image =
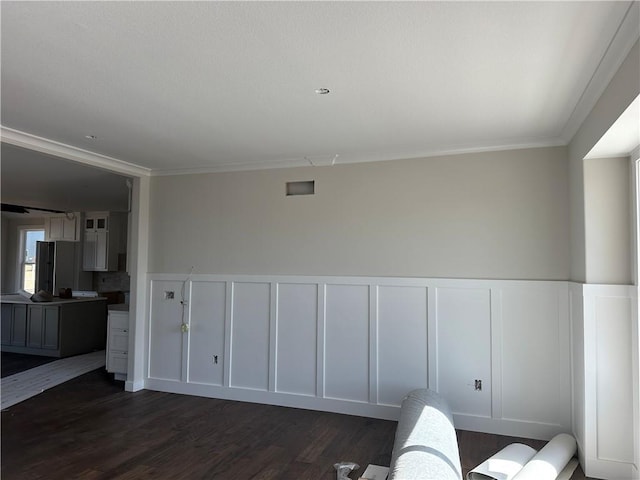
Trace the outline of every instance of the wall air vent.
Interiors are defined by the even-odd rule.
[[[288,196],[309,195],[313,195],[315,192],[315,181],[298,181],[294,182],[286,182],[286,195]]]

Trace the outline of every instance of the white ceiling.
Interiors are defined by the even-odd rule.
[[[637,37],[637,5],[627,2],[34,2],[1,1],[1,108],[3,133],[16,131],[95,153],[149,170],[151,174],[228,170],[419,157],[441,153],[567,144]],[[327,96],[313,93],[322,86],[331,90]]]

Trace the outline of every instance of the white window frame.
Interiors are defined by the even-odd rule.
[[[633,382],[633,397],[634,449],[635,478],[640,478],[640,355],[640,232],[640,145],[630,153],[630,157],[632,204],[632,217],[631,222],[632,228],[633,278],[637,296],[633,310],[632,349],[634,356],[632,360]]]
[[[45,225],[26,225],[18,227],[17,262],[16,266],[17,272],[16,279],[17,283],[16,287],[16,291],[22,289],[24,284],[24,265],[26,234],[30,231],[45,231]]]
[[[640,287],[640,146],[636,147],[629,155],[631,175],[630,175],[632,199],[631,219],[632,251],[633,258],[632,262],[633,266],[633,281],[635,286]]]

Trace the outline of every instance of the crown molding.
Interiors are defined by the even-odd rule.
[[[499,142],[483,145],[464,145],[426,150],[400,152],[395,155],[371,152],[367,153],[331,155],[329,161],[316,162],[312,163],[309,157],[276,161],[252,162],[237,164],[225,164],[177,169],[155,169],[151,172],[151,176],[162,176],[185,175],[217,173],[303,167],[309,168],[314,167],[330,167],[334,165],[340,165],[416,159],[457,155],[537,148],[562,147],[566,146],[565,140],[558,138],[525,139],[509,142]]]
[[[640,37],[640,2],[634,0],[627,10],[622,21],[592,76],[579,99],[562,132],[561,137],[567,145],[570,142],[588,115],[592,110],[636,42]]]
[[[206,166],[181,168],[177,169],[153,169],[150,176],[163,176],[186,175],[200,174],[219,173],[250,171],[302,167],[310,167],[309,162],[303,158],[297,159],[273,161],[255,162],[232,164],[231,163]]]
[[[174,169],[149,169],[111,157],[75,147],[0,125],[0,140],[5,143],[59,157],[119,174],[136,177],[186,175],[276,169],[302,167],[328,167],[336,164],[349,164],[455,155],[496,151],[563,146],[567,144],[560,138],[525,138],[514,141],[496,142],[484,145],[461,145],[418,151],[409,151],[396,155],[383,154],[374,152],[352,155],[307,156],[301,158],[272,161],[258,161],[236,164],[226,164]]]
[[[5,143],[51,155],[79,163],[92,166],[112,172],[129,176],[138,177],[151,176],[151,170],[146,168],[111,157],[75,147],[17,130],[2,126],[0,126],[0,140]]]

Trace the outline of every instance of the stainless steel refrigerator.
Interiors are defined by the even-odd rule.
[[[37,242],[36,249],[36,283],[35,288],[36,292],[44,290],[57,296],[60,288],[70,288],[75,290],[91,288],[91,273],[82,271],[82,261],[81,242],[56,241],[54,242]]]

